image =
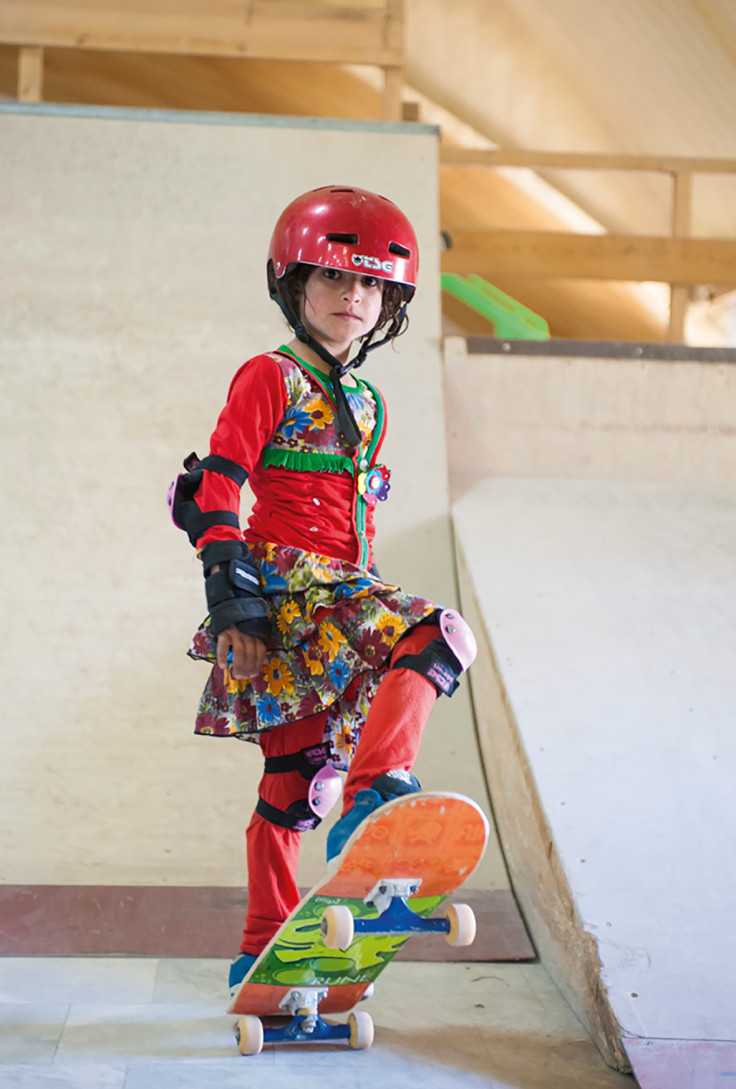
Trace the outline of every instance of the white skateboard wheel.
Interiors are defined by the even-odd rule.
[[[447,942],[452,946],[470,946],[475,939],[477,929],[475,916],[471,907],[465,903],[449,904],[444,911],[444,916],[450,921],[450,928],[446,936]]]
[[[240,1055],[255,1055],[261,1052],[264,1040],[263,1027],[259,1018],[252,1015],[245,1015],[238,1020],[235,1027],[235,1034]]]
[[[357,1011],[350,1014],[348,1020],[348,1024],[350,1028],[349,1046],[353,1049],[360,1050],[367,1049],[372,1045],[374,1037],[374,1027],[372,1019],[369,1014],[363,1011]]]
[[[346,905],[330,905],[324,911],[321,922],[321,931],[323,942],[327,948],[334,949],[347,950],[352,942],[354,934],[354,925],[352,913]]]

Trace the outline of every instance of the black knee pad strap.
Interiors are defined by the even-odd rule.
[[[330,746],[326,741],[317,745],[305,748],[297,752],[281,756],[265,758],[264,774],[278,774],[298,770],[304,779],[311,780],[320,769],[330,762]]]
[[[390,668],[395,669],[408,668],[427,678],[435,687],[438,693],[452,696],[459,686],[458,678],[463,671],[457,659],[443,639],[439,638],[430,641],[419,654],[402,656]]]
[[[262,818],[276,825],[295,831],[302,832],[316,828],[321,822],[321,818],[315,815],[311,809],[306,798],[295,801],[285,810],[280,810],[272,806],[259,796],[256,811]]]

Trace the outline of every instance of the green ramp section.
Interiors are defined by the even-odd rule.
[[[476,274],[465,276],[455,273],[441,273],[441,289],[453,295],[492,323],[497,337],[511,339],[545,340],[550,338],[548,323],[541,317]]]

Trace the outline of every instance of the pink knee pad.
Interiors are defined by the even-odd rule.
[[[444,640],[457,659],[463,671],[467,670],[477,656],[477,644],[471,628],[457,611],[450,609],[445,609],[439,615],[439,626]]]
[[[308,794],[308,804],[313,813],[323,819],[333,807],[339,798],[342,791],[342,778],[331,764],[326,764],[311,778]]]

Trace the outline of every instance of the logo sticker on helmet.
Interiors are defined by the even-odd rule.
[[[378,258],[366,255],[352,254],[351,257],[352,263],[357,266],[376,271],[380,270],[390,274],[393,270],[393,261],[385,261],[381,262]]]

